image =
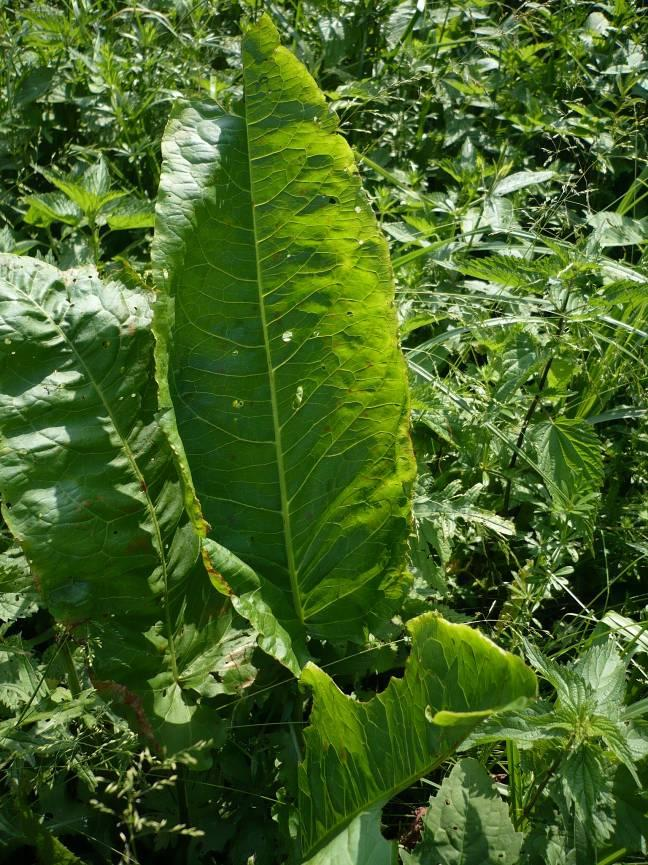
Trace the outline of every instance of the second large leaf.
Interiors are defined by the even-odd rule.
[[[254,569],[273,595],[273,613],[285,626],[321,637],[352,638],[361,635],[363,623],[382,622],[392,613],[404,588],[403,563],[414,465],[409,437],[406,377],[397,342],[392,279],[387,249],[361,186],[351,150],[337,131],[337,120],[308,72],[280,42],[273,24],[265,15],[243,38],[244,99],[239,113],[226,114],[214,103],[192,103],[176,108],[165,137],[154,254],[156,275],[161,291],[157,314],[159,373],[168,372],[168,406],[173,406],[199,500],[216,539]]]

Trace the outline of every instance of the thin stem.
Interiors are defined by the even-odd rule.
[[[547,771],[543,779],[532,794],[522,810],[521,817],[521,821],[525,821],[528,817],[540,796],[553,776],[561,762],[564,756],[563,752],[560,752]]]
[[[619,848],[619,849],[610,854],[603,859],[597,861],[597,865],[612,865],[619,862],[626,856],[628,852],[626,848]]]
[[[513,452],[508,467],[509,474],[505,491],[503,509],[505,515],[509,513],[511,491],[513,478],[512,472],[516,465],[518,454],[522,448],[528,428],[535,414],[537,408],[542,398],[544,390],[556,352],[552,352],[545,364],[539,380],[537,390],[528,409],[519,432]],[[556,342],[559,341],[565,326],[565,314],[569,298],[569,292],[567,291],[560,309],[560,319],[556,336]]]
[[[69,638],[65,637],[61,649],[61,657],[66,674],[70,691],[74,698],[78,697],[81,692],[82,688],[81,684],[70,648]]]

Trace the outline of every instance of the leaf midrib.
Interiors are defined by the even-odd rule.
[[[250,190],[250,197],[252,220],[252,226],[259,306],[270,392],[275,449],[281,505],[281,513],[284,530],[283,537],[294,608],[299,622],[304,624],[304,611],[301,601],[293,541],[293,537],[284,459],[284,454],[274,371],[270,346],[265,305],[261,264],[259,253],[258,230],[256,216],[256,208],[253,185],[252,161],[250,151],[250,143],[248,131],[247,101],[244,93],[243,106],[243,123],[246,145],[246,152]]]
[[[165,599],[168,598],[168,571],[161,531],[154,505],[148,491],[148,485],[138,465],[134,454],[128,442],[121,432],[109,403],[105,398],[102,390],[85,361],[63,329],[43,306],[42,306],[25,290],[17,288],[17,291],[25,297],[28,303],[36,307],[59,334],[87,376],[102,404],[118,437],[131,469],[140,486],[145,502],[146,507],[153,525],[159,560],[161,565],[164,585]],[[175,681],[179,681],[177,660],[168,604],[164,603],[165,623],[168,635],[169,657],[172,671]]]
[[[403,790],[408,788],[422,777],[430,773],[452,756],[458,745],[465,736],[463,736],[455,745],[451,746],[441,754],[436,756],[430,763],[425,765],[420,771],[417,769],[401,782],[396,783],[379,795],[359,805],[336,824],[332,826],[309,848],[301,853],[302,860],[307,860],[311,858],[333,840],[361,814],[383,805]]]

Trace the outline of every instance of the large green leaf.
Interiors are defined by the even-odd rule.
[[[440,764],[485,716],[536,695],[536,675],[518,658],[503,651],[478,632],[466,626],[450,624],[431,612],[411,621],[408,626],[412,637],[412,647],[403,679],[393,679],[385,690],[365,704],[345,695],[322,670],[310,663],[305,667],[300,680],[312,689],[314,701],[310,724],[305,731],[306,755],[299,769],[299,805],[302,859],[308,860],[320,851],[337,849],[339,835],[363,813],[372,812],[377,821],[381,808],[389,799]],[[365,820],[364,829],[367,844],[372,837]],[[328,861],[320,856],[317,863]]]
[[[405,588],[403,566],[414,466],[408,431],[408,400],[404,365],[397,344],[392,278],[386,245],[361,186],[351,149],[336,132],[338,122],[312,78],[289,51],[281,47],[273,24],[265,15],[243,38],[244,99],[239,114],[226,114],[211,102],[187,104],[175,109],[163,141],[163,164],[153,256],[160,297],[156,305],[159,379],[163,404],[175,410],[180,435],[204,513],[215,539],[258,574],[260,595],[273,595],[269,607],[281,626],[302,644],[306,633],[326,638],[358,638],[366,625],[377,626],[390,618]],[[238,594],[237,574],[226,576]]]
[[[101,282],[91,270],[62,271],[35,259],[2,255],[0,261],[0,484],[5,520],[25,552],[35,579],[52,614],[91,642],[96,686],[133,709],[142,733],[174,747],[197,738],[198,700],[193,684],[202,657],[205,673],[214,668],[217,647],[225,635],[231,617],[208,582],[198,558],[200,541],[185,514],[179,480],[170,448],[155,419],[156,398],[152,367],[151,311],[147,298],[115,282]],[[210,720],[200,731],[205,738],[213,726]]]

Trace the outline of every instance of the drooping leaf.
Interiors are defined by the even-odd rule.
[[[638,785],[625,766],[621,765],[616,771],[613,780],[612,791],[614,802],[616,830],[613,842],[618,847],[623,847],[632,852],[648,853],[648,770],[644,767],[640,772],[642,782]]]
[[[306,633],[336,639],[361,637],[363,626],[378,627],[390,618],[405,588],[403,565],[414,466],[408,432],[408,401],[404,366],[397,346],[392,280],[386,245],[361,188],[351,149],[336,132],[338,122],[309,74],[289,51],[281,47],[274,25],[265,16],[243,36],[244,99],[239,114],[227,114],[210,102],[182,105],[173,112],[163,143],[163,164],[153,256],[160,297],[156,305],[158,372],[162,403],[173,410],[202,508],[216,540],[253,570],[273,594],[272,613],[282,629],[302,644]],[[234,573],[230,587],[239,593]]]
[[[61,272],[44,262],[3,254],[0,259],[0,485],[5,520],[24,551],[47,606],[56,618],[90,641],[94,658],[93,676],[100,691],[133,709],[140,731],[175,748],[198,737],[192,728],[202,715],[197,694],[183,678],[226,632],[231,615],[216,598],[198,561],[199,541],[185,514],[179,480],[169,446],[156,421],[149,303],[146,297],[115,282],[100,282],[91,269]],[[205,716],[204,739],[215,725]]]
[[[393,679],[383,692],[364,704],[344,695],[322,670],[310,663],[303,669],[301,681],[313,691],[313,707],[309,727],[305,730],[306,754],[299,768],[299,805],[302,856],[306,860],[335,840],[361,813],[372,812],[375,816],[390,798],[441,763],[485,716],[536,695],[536,676],[519,659],[499,649],[485,637],[465,625],[452,625],[430,612],[411,621],[408,626],[412,636],[412,647],[403,679]]]
[[[443,782],[436,796],[430,799],[430,805],[423,819],[424,832],[421,842],[410,855],[403,854],[404,865],[514,865],[518,862],[523,838],[522,833],[516,832],[508,814],[508,808],[497,793],[487,772],[476,759],[466,758],[457,763],[450,774]]]

